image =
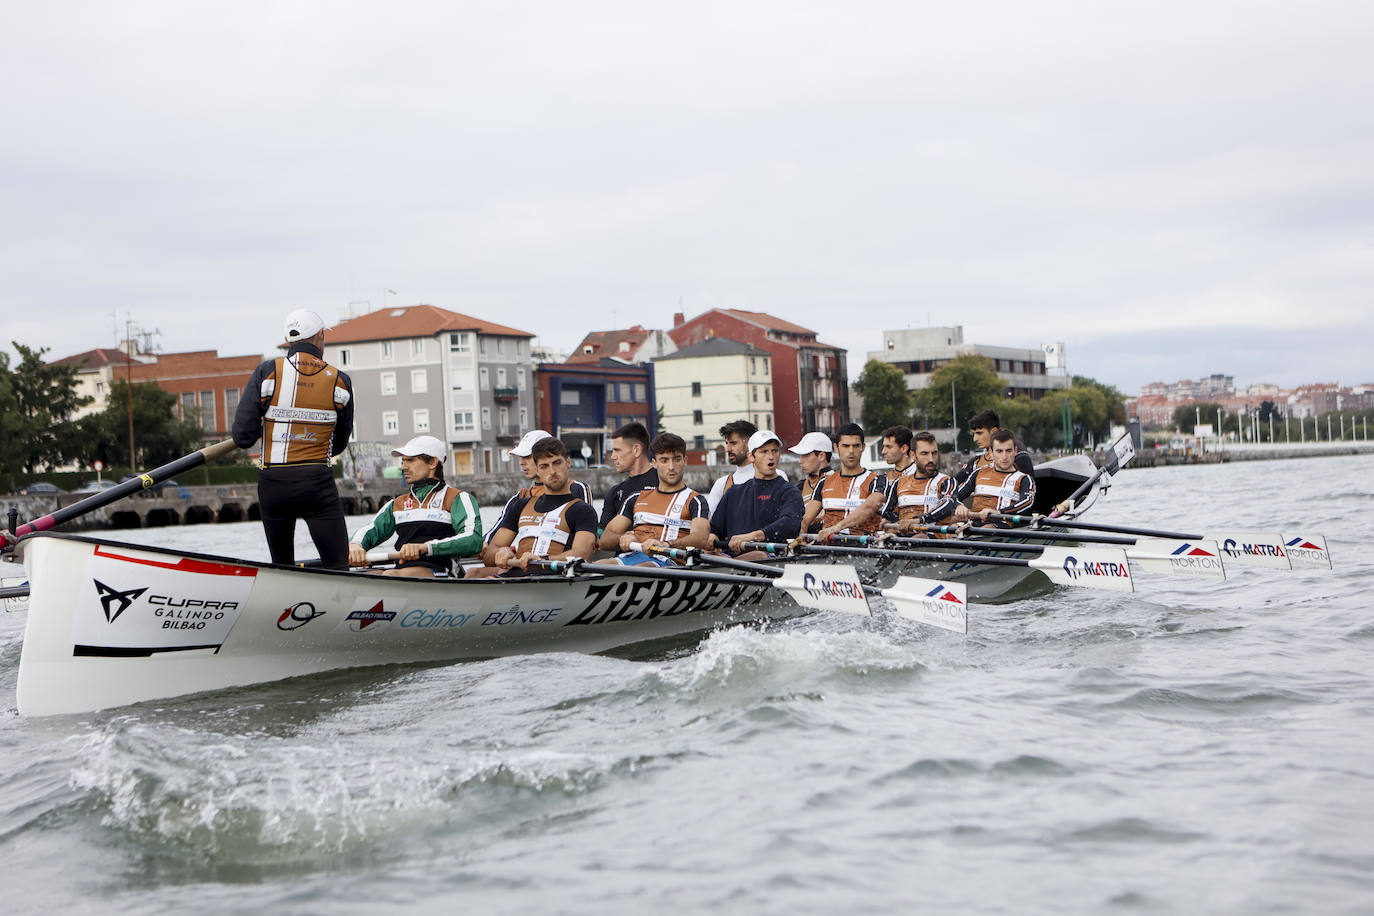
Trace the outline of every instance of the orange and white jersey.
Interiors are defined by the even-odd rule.
[[[885,496],[888,492],[888,480],[886,475],[873,471],[864,471],[854,476],[846,476],[841,473],[828,474],[815,490],[812,499],[821,503],[824,526],[828,528],[838,523],[861,506],[875,493]],[[862,525],[847,529],[841,533],[870,534],[875,532],[882,526],[881,508],[870,520]]]
[[[1034,502],[1036,487],[1034,477],[1019,470],[1003,472],[992,466],[984,466],[977,471],[973,478],[971,510],[977,512],[987,508],[999,513],[1016,514],[1029,510]]]
[[[332,444],[339,412],[351,403],[351,392],[346,377],[317,356],[302,351],[276,359],[272,370],[261,382],[258,394],[263,405],[263,466],[268,467],[326,463],[333,453]]]
[[[625,500],[618,514],[631,518],[634,538],[640,542],[650,537],[670,544],[689,531],[693,520],[698,517],[708,517],[709,513],[705,497],[690,488],[686,488],[673,492],[665,492],[655,487],[645,489]]]
[[[519,515],[515,550],[518,556],[531,551],[538,557],[556,557],[567,550],[572,537],[572,531],[565,517],[568,508],[581,502],[573,499],[545,512],[537,512],[534,508],[539,496],[529,498]]]
[[[901,475],[896,484],[892,499],[892,506],[898,521],[905,521],[928,515],[942,503],[946,503],[955,487],[954,479],[950,475],[937,471],[933,477],[924,478],[909,474]],[[953,503],[949,503],[949,510],[953,510]],[[931,523],[938,523],[935,519]]]

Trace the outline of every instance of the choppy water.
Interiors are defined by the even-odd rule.
[[[0,844],[3,910],[370,912],[403,908],[487,913],[814,912],[1063,913],[1067,912],[1374,913],[1374,620],[1362,586],[1371,579],[1374,457],[1351,457],[1126,472],[1094,517],[1167,528],[1292,527],[1307,523],[1329,537],[1335,573],[1239,571],[1223,586],[1143,576],[1135,595],[1057,589],[1002,605],[974,606],[968,638],[899,621],[814,616],[766,629],[736,628],[646,659],[549,655],[445,666],[346,672],[79,717],[20,720],[12,708],[24,615],[0,616]],[[255,525],[136,531],[141,540],[264,557]]]

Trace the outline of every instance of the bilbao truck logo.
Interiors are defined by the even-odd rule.
[[[147,587],[121,591],[114,589],[98,580],[92,579],[100,596],[100,600],[107,623],[112,623],[129,608],[133,601],[147,591]]]
[[[865,598],[862,590],[856,587],[853,582],[818,579],[808,571],[803,578],[803,590],[814,598],[818,599],[824,596],[851,598]]]
[[[1234,557],[1243,555],[1262,556],[1284,557],[1285,555],[1281,547],[1271,544],[1255,544],[1240,542],[1228,537],[1222,544],[1222,552]]]
[[[312,602],[302,601],[287,608],[282,612],[277,621],[277,627],[285,632],[297,629],[315,619],[324,615],[326,611],[317,611]]]
[[[389,622],[397,616],[396,612],[386,611],[382,600],[378,600],[373,606],[367,609],[352,610],[346,617],[351,629],[355,631],[364,631],[375,624]]]
[[[1129,578],[1129,572],[1124,564],[1113,562],[1101,562],[1079,561],[1077,557],[1070,555],[1064,560],[1063,567],[1066,574],[1072,579],[1076,580],[1080,578],[1088,577]]]

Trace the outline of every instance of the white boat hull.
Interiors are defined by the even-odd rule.
[[[593,652],[752,620],[790,616],[807,612],[765,580],[740,575],[738,584],[610,577],[462,580],[426,580],[278,567],[65,536],[41,536],[30,539],[26,557],[32,593],[17,688],[19,713],[29,716],[79,712],[350,667],[394,663],[461,660],[550,651]]]

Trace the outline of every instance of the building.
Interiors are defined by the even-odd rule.
[[[677,347],[684,348],[714,337],[724,338],[754,347],[770,354],[774,430],[785,442],[794,443],[807,431],[818,431],[833,435],[849,418],[847,350],[819,342],[815,331],[764,313],[735,309],[712,309],[687,321],[681,312],[674,315],[674,327],[668,333]]]
[[[736,419],[747,418],[760,428],[773,428],[775,419],[771,359],[769,351],[723,337],[712,337],[653,360],[657,396],[664,430],[682,436],[692,452],[703,452],[724,444],[718,432],[721,426]]]
[[[489,473],[512,468],[507,452],[535,417],[530,333],[427,304],[382,309],[346,320],[326,332],[325,359],[349,374],[355,391],[355,441],[385,452],[419,434],[432,434],[449,444],[451,452],[450,474]]]
[[[592,465],[603,464],[610,449],[612,432],[628,422],[642,422],[652,437],[657,434],[653,364],[628,365],[618,360],[605,358],[595,363],[565,363],[541,364],[536,368],[538,411],[538,427],[561,439],[572,455],[579,455]]]
[[[108,348],[98,348],[51,361],[50,365],[71,367],[75,372],[77,397],[91,399],[87,405],[77,409],[68,419],[75,420],[104,410],[107,405],[107,397],[114,379],[125,377],[125,368],[133,361],[123,350]]]
[[[902,371],[909,391],[926,388],[933,373],[959,356],[976,355],[988,358],[1006,386],[1007,397],[1025,395],[1033,399],[1040,399],[1050,390],[1068,387],[1067,375],[1048,373],[1046,351],[1040,348],[1033,349],[965,343],[962,326],[952,326],[883,331],[884,350],[868,352],[868,358],[892,363]]]
[[[613,358],[629,364],[643,363],[676,350],[677,346],[664,330],[647,330],[638,324],[627,329],[589,332],[565,361],[571,363],[597,363],[603,358]]]

